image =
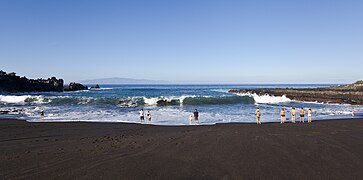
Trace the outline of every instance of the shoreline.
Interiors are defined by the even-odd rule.
[[[14,118],[10,117],[8,118],[4,118],[0,117],[0,121],[4,121],[2,120],[9,121],[7,120],[23,121],[29,123],[93,123],[97,124],[98,123],[103,124],[101,123],[112,124],[125,124],[146,125],[154,126],[167,127],[174,127],[195,126],[214,126],[218,125],[239,124],[255,124],[256,126],[256,122],[219,122],[212,124],[192,124],[172,125],[157,124],[147,123],[133,122],[113,121],[93,121],[83,120],[63,121],[59,121],[55,120],[55,121],[50,120],[42,121],[28,121],[28,119]],[[312,120],[312,123],[317,122],[326,121],[330,121],[351,120],[356,120],[363,119],[363,116],[360,116],[356,117],[352,117],[348,118],[346,117],[336,118],[322,119],[318,119]],[[261,121],[262,124],[280,124],[280,121],[275,120],[277,121]],[[299,119],[296,120],[296,123],[292,123],[290,119],[289,119],[285,121],[285,124],[300,124]],[[306,118],[304,122],[304,123],[308,123]]]
[[[4,179],[140,179],[286,179],[361,179],[363,175],[363,118],[328,120],[306,123],[267,123],[260,125],[252,123],[234,123],[210,125],[184,126],[164,126],[145,124],[123,123],[62,122],[35,122],[29,123],[22,120],[0,120],[0,177]]]

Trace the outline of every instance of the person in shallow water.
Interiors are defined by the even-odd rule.
[[[256,122],[257,124],[261,124],[260,118],[261,114],[261,113],[259,109],[260,108],[257,108],[256,113]]]
[[[142,108],[139,112],[140,116],[140,120],[143,121],[144,119],[144,112]]]
[[[304,123],[304,116],[305,112],[303,106],[300,111],[300,122]]]
[[[198,125],[198,121],[194,119],[194,115],[192,113],[189,117],[189,125]]]
[[[193,114],[194,114],[194,120],[198,120],[199,118],[199,113],[197,109],[196,108]]]
[[[311,123],[312,121],[312,110],[310,107],[308,110],[308,123]]]
[[[282,108],[280,112],[281,119],[280,123],[282,124],[285,123],[286,117],[286,113],[285,108]]]
[[[189,121],[192,122],[194,118],[192,114],[189,116]]]
[[[151,121],[151,115],[150,111],[147,111],[147,115],[146,113],[147,119],[149,121]]]
[[[291,116],[292,122],[293,123],[297,122],[296,121],[296,111],[295,107],[292,107],[291,114],[292,118]]]

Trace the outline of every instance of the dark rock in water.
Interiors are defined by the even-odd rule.
[[[180,101],[178,100],[173,100],[169,101],[165,100],[158,100],[157,102],[157,106],[162,106],[175,105],[179,105],[180,103]]]
[[[259,95],[264,95],[266,94],[276,96],[280,96],[285,95],[289,98],[293,100],[304,101],[318,102],[329,103],[335,103],[354,104],[363,105],[363,83],[356,83],[348,85],[342,85],[330,87],[322,88],[292,88],[288,89],[282,88],[269,89],[265,89],[243,90],[245,89],[237,90],[229,90],[230,93],[240,94],[251,93],[255,93]]]
[[[4,109],[0,110],[0,114],[11,114],[9,113],[15,114],[19,114],[23,112],[23,109],[16,108],[12,108],[10,109]]]
[[[100,89],[100,88],[99,84],[95,84],[97,85],[91,87],[91,89]]]
[[[0,114],[7,114],[11,111],[8,110],[0,110]]]
[[[62,79],[58,79],[54,77],[46,79],[28,79],[25,77],[16,76],[16,73],[7,73],[3,71],[0,71],[0,92],[37,92],[58,91],[63,91],[63,81]]]
[[[88,87],[83,85],[79,83],[78,83],[73,82],[68,85],[70,86],[64,86],[64,91],[72,91],[87,90],[88,88]]]

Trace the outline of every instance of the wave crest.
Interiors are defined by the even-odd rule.
[[[184,96],[162,97],[164,96],[156,97],[136,97],[114,98],[107,98],[85,97],[63,96],[42,96],[44,95],[36,96],[27,95],[17,96],[6,96],[0,95],[0,102],[6,103],[23,104],[28,103],[32,104],[32,103],[36,104],[47,103],[57,105],[67,105],[74,104],[78,105],[82,104],[99,105],[113,105],[121,107],[133,107],[146,105],[147,106],[174,106],[178,105],[182,106],[207,105],[230,104],[249,104],[254,103],[254,99],[250,97],[238,96],[197,96],[193,95],[189,96]]]
[[[244,93],[242,94],[238,94],[236,95],[243,96],[248,96],[253,98],[256,103],[267,104],[274,104],[286,102],[290,102],[292,100],[288,98],[285,95],[281,96],[272,96],[267,94],[263,95],[257,95],[256,93],[250,94],[252,93]]]
[[[44,98],[44,96],[38,95],[40,96],[24,95],[18,95],[20,96],[12,95],[0,95],[0,102],[5,103],[17,104],[32,103],[45,103],[49,102],[49,100]]]

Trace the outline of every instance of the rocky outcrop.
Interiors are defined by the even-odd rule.
[[[64,91],[72,91],[87,90],[88,88],[88,87],[83,85],[79,83],[71,82],[73,83],[68,84],[70,85],[64,87]]]
[[[58,91],[63,91],[63,81],[62,79],[58,79],[54,77],[46,79],[28,79],[25,77],[21,77],[16,75],[16,73],[7,73],[3,71],[0,71],[0,92],[37,92]]]
[[[94,85],[96,86],[91,86],[91,89],[100,89],[100,88],[99,84]]]
[[[231,90],[228,92],[238,94],[255,93],[259,95],[264,95],[266,94],[276,96],[280,96],[284,95],[292,100],[303,101],[317,102],[330,103],[352,104],[363,105],[363,83],[358,83],[359,81],[355,83],[350,85],[343,85],[331,87],[321,88],[285,88],[265,89],[261,89],[247,90],[243,89],[239,90]]]
[[[180,101],[178,100],[170,100],[172,101],[164,100],[158,100],[157,102],[157,106],[166,106],[175,105],[179,105],[180,103]]]

